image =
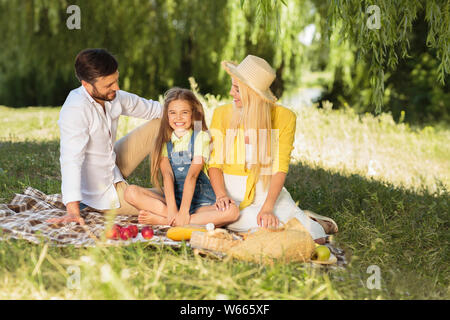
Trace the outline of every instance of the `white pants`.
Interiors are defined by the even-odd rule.
[[[310,218],[296,205],[289,192],[283,187],[275,204],[274,209],[274,213],[281,222],[285,223],[293,218],[297,218],[308,231],[313,239],[318,239],[326,236],[324,229],[320,224]],[[240,211],[240,216],[238,220],[228,225],[227,228],[233,231],[240,232],[246,232],[250,229],[258,227],[257,220],[257,216],[267,196],[268,190],[264,191],[261,179],[256,185],[255,197],[252,204]],[[224,173],[225,188],[229,196],[235,201],[238,206],[243,200],[245,193],[247,176],[230,175]]]

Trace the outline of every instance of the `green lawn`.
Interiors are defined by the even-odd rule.
[[[195,257],[190,248],[175,249],[139,243],[128,247],[90,248],[57,248],[31,244],[25,241],[0,241],[0,299],[117,299],[213,299],[226,297],[234,299],[449,299],[448,207],[450,178],[450,130],[440,127],[411,128],[404,124],[395,124],[387,113],[377,119],[369,115],[359,117],[350,110],[332,111],[310,109],[297,109],[298,121],[293,161],[285,185],[300,207],[333,217],[341,230],[334,238],[338,246],[346,249],[351,263],[343,270],[331,270],[299,264],[264,266],[235,261],[224,261]],[[57,120],[59,108],[37,108],[15,109],[0,106],[0,203],[9,202],[15,193],[21,193],[26,186],[32,186],[48,193],[60,193],[59,148]],[[381,289],[368,289],[366,283],[371,274],[366,272],[370,265],[379,266],[381,274]],[[132,183],[148,186],[148,161],[140,165],[130,179]],[[143,121],[124,117],[120,122],[118,138]],[[74,270],[79,271],[80,283],[79,288],[71,288]],[[218,104],[212,96],[206,100],[212,105]],[[206,113],[210,120],[212,106]]]

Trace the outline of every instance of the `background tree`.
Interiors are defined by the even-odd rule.
[[[258,9],[254,4],[242,10],[240,0],[216,1],[186,0],[150,0],[93,1],[41,0],[17,1],[0,0],[0,26],[3,38],[0,44],[0,103],[11,106],[44,105],[61,105],[70,90],[79,85],[73,70],[74,58],[80,50],[90,47],[104,47],[117,56],[120,65],[121,87],[141,95],[155,97],[174,85],[187,87],[189,77],[194,75],[202,91],[217,94],[227,94],[230,80],[220,67],[220,60],[241,60],[248,54],[255,54],[263,57],[279,68],[280,80],[276,87],[277,94],[282,94],[285,79],[292,82],[300,60],[298,55],[293,55],[298,49],[295,45],[295,36],[304,26],[297,19],[300,14],[298,6],[291,5],[294,16],[287,15],[287,7],[282,8],[279,13],[283,18],[282,37],[277,30],[266,31],[262,21],[257,20],[253,10]],[[81,29],[69,30],[65,24],[70,15],[65,11],[69,5],[79,5],[81,12]]]
[[[450,102],[449,87],[450,59],[450,2],[446,0],[400,0],[396,1],[384,0],[361,1],[357,0],[338,1],[334,0],[313,0],[320,35],[319,40],[321,44],[320,48],[316,47],[318,59],[322,61],[324,52],[328,52],[326,65],[321,68],[332,71],[333,79],[329,91],[321,98],[333,101],[336,106],[347,104],[360,112],[371,111],[381,112],[383,104],[398,118],[403,119],[405,109],[407,120],[418,122],[437,120],[449,121]],[[288,6],[291,0],[258,0],[259,13],[265,18],[273,20],[274,10],[278,10],[281,4]],[[370,28],[367,22],[373,18],[379,19],[379,28]],[[379,8],[379,16],[374,18],[375,12],[367,9],[374,4]],[[306,1],[298,1],[301,6]]]

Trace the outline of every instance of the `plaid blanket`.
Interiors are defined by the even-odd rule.
[[[85,221],[85,227],[74,222],[63,224],[50,224],[45,222],[46,220],[63,216],[67,213],[60,194],[47,195],[40,191],[31,187],[27,187],[23,194],[16,194],[10,204],[0,204],[0,239],[24,239],[37,244],[43,241],[47,241],[56,246],[63,246],[72,245],[80,247],[85,246],[95,246],[102,237],[107,223],[108,222],[104,214],[97,212],[91,211],[87,208],[81,211],[81,215]],[[167,230],[170,226],[153,226],[154,232],[154,237],[149,240],[144,240],[140,234],[136,238],[125,241],[106,240],[106,244],[128,244],[132,242],[143,241],[147,241],[179,247],[180,243],[172,240],[165,236]],[[114,222],[123,226],[127,226],[132,224],[137,225],[139,229],[144,226],[138,223],[136,216],[118,215],[114,217]]]
[[[135,224],[139,229],[145,226],[139,224],[136,216],[116,215],[113,222],[108,221],[104,214],[84,208],[80,213],[85,222],[85,227],[73,222],[65,224],[52,224],[44,222],[52,218],[61,217],[67,213],[60,194],[47,195],[40,191],[31,187],[27,187],[23,194],[16,194],[10,204],[0,204],[0,240],[13,239],[24,239],[37,244],[45,241],[56,246],[62,246],[73,245],[79,247],[97,246],[104,233],[107,222],[114,223],[124,226]],[[180,242],[174,241],[166,237],[166,232],[170,226],[152,226],[154,233],[153,239],[146,240],[139,234],[136,238],[125,241],[107,240],[105,244],[116,245],[122,245],[142,241],[173,246],[180,246]],[[337,258],[337,266],[341,267],[347,264],[345,252],[328,242],[326,245]]]

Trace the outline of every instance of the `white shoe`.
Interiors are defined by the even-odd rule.
[[[333,234],[338,232],[338,226],[336,222],[332,219],[328,217],[323,216],[308,210],[302,210],[308,217],[319,222],[319,220],[330,222],[331,222],[333,226],[331,229],[332,230],[326,230],[324,231],[328,234]]]

